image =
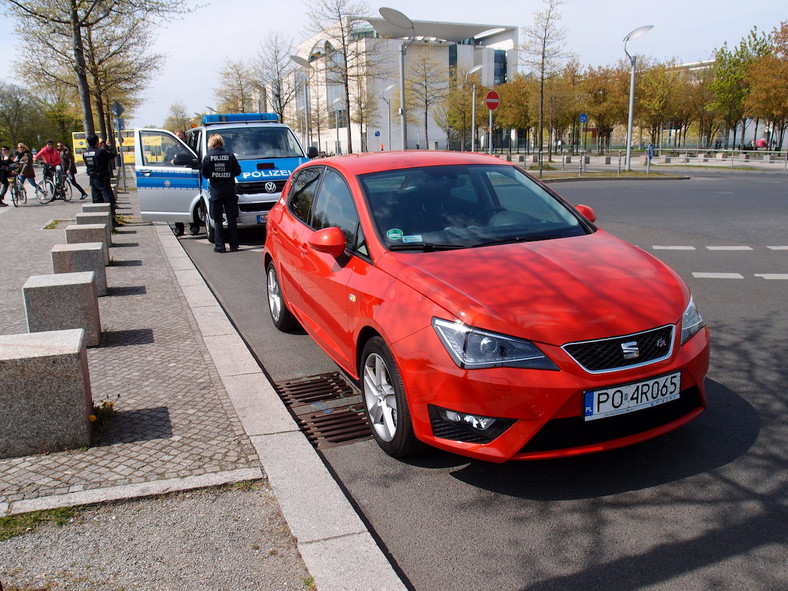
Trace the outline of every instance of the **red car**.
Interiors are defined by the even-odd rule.
[[[270,315],[279,330],[291,330],[298,322],[360,387],[374,438],[385,452],[398,458],[413,453],[424,443],[465,456],[496,462],[567,456],[613,449],[649,439],[688,423],[706,407],[704,381],[709,359],[709,334],[684,281],[661,261],[596,227],[592,208],[572,205],[519,168],[494,157],[469,153],[426,151],[358,154],[311,161],[297,168],[268,217],[264,259]]]

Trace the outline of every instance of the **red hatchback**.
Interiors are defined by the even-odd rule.
[[[371,429],[380,447],[395,458],[411,454],[423,443],[463,455],[495,462],[567,456],[616,448],[649,439],[687,423],[706,407],[704,381],[709,359],[709,334],[685,283],[671,268],[643,251],[596,228],[592,208],[571,205],[521,169],[493,157],[468,153],[429,151],[351,155],[312,161],[297,168],[268,217],[264,258],[270,315],[279,330],[290,330],[298,322],[360,387]]]

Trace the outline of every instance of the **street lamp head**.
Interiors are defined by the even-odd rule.
[[[292,61],[301,66],[307,68],[312,69],[312,66],[308,60],[300,56],[296,55],[291,55],[290,58]]]
[[[623,38],[624,45],[624,49],[625,53],[630,60],[632,60],[632,56],[628,53],[627,49],[627,45],[628,41],[635,39],[645,34],[650,31],[653,27],[653,25],[647,25],[636,28]]]
[[[383,90],[382,94],[384,98],[393,90],[396,88],[396,84],[392,84],[388,86]]]
[[[484,67],[484,64],[480,64],[476,66],[475,66],[469,70],[466,74],[466,79],[470,76],[477,72],[481,71]]]

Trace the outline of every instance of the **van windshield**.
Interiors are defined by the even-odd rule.
[[[207,131],[210,138],[211,133],[219,133],[224,140],[226,150],[234,153],[239,160],[256,160],[263,159],[304,157],[304,154],[294,135],[290,129],[285,127],[246,126],[220,129],[212,127]]]

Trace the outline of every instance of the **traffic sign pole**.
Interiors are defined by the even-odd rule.
[[[492,90],[487,93],[485,101],[489,111],[489,140],[488,153],[492,156],[493,142],[493,112],[498,106],[500,102],[499,94]]]

